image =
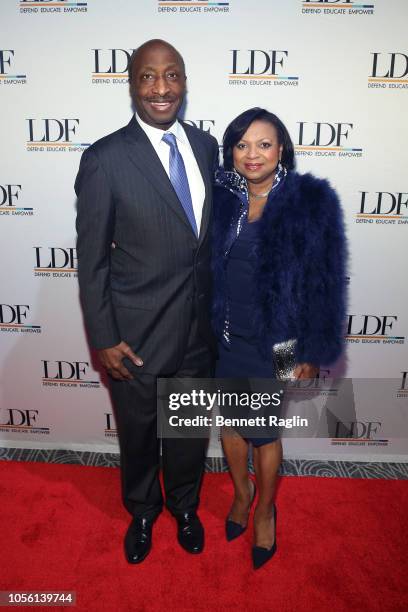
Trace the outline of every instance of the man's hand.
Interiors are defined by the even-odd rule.
[[[315,378],[319,371],[319,368],[311,364],[304,363],[298,365],[294,371],[294,375],[295,379],[311,379]]]
[[[130,347],[126,342],[122,341],[118,345],[105,349],[98,350],[98,357],[110,376],[117,380],[132,380],[133,376],[123,364],[122,360],[126,357],[131,360],[133,364],[139,367],[143,365],[142,359],[132,351]]]

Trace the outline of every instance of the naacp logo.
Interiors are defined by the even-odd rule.
[[[115,425],[115,420],[114,422],[113,414],[109,413],[105,413],[105,427],[104,434],[106,438],[110,438],[117,439],[118,437],[117,429]]]
[[[388,446],[389,440],[387,439],[381,439],[382,421],[355,421],[345,422],[337,421],[336,428],[335,437],[331,439],[331,445],[336,446],[357,446],[361,447],[368,446]]]
[[[39,410],[29,409],[18,409],[14,408],[4,409],[0,408],[0,432],[24,434],[29,434],[49,435],[50,431],[50,428],[39,423],[40,420],[39,415],[40,415]]]
[[[370,226],[382,224],[385,225],[408,225],[408,192],[388,192],[384,191],[371,193],[367,191],[360,191],[360,203],[358,211],[355,216],[355,222],[365,224]]]
[[[26,74],[16,73],[14,66],[14,62],[15,50],[0,50],[0,85],[23,85],[27,83]]]
[[[43,372],[42,383],[44,387],[54,387],[87,388],[96,389],[100,388],[100,381],[96,379],[96,375],[93,371],[94,380],[90,379],[88,372],[90,366],[89,362],[81,361],[73,361],[73,362],[62,360],[53,361],[47,360],[42,360]]]
[[[128,75],[129,60],[134,50],[132,49],[128,50],[117,48],[111,49],[93,49],[93,61],[92,84],[123,84],[129,82]]]
[[[358,0],[304,0],[301,2],[302,6],[302,14],[317,15],[370,15],[374,14],[374,3],[363,3]]]
[[[0,303],[0,331],[10,333],[41,333],[41,326],[32,324],[30,322],[30,306],[26,304],[12,304]]]
[[[299,76],[288,75],[286,71],[286,64],[290,53],[286,50],[271,50],[251,49],[247,50],[233,49],[231,52],[231,71],[228,76],[230,85],[275,86],[289,87],[298,86],[299,80]]]
[[[404,336],[395,335],[395,328],[398,322],[398,317],[395,315],[372,315],[368,314],[354,315],[348,316],[348,325],[346,337],[347,342],[353,344],[404,344],[405,338]]]
[[[322,122],[310,122],[300,121],[298,124],[298,131],[295,143],[295,152],[296,156],[309,157],[320,157],[320,156],[337,158],[342,157],[362,157],[363,149],[352,145],[352,138],[354,127],[354,123],[348,123],[338,122],[334,123]]]
[[[75,142],[78,136],[78,130],[80,121],[76,118],[49,118],[41,119],[27,118],[28,138],[26,145],[27,151],[40,152],[46,151],[49,152],[82,152],[88,147],[90,143]]]
[[[391,89],[408,89],[408,55],[394,52],[390,53],[386,53],[372,52],[372,58],[371,71],[368,80],[368,88]]]
[[[22,184],[17,184],[5,183],[0,185],[0,217],[11,216],[33,216],[33,208],[21,206]]]
[[[87,13],[87,1],[59,0],[20,0],[19,3],[20,9],[20,13],[32,14],[41,13],[65,13],[63,14],[72,13]]]
[[[187,14],[196,13],[209,14],[207,13],[217,14],[228,13],[230,9],[230,1],[224,1],[202,0],[198,2],[195,0],[187,0],[183,1],[175,0],[158,0],[158,13],[180,13]]]
[[[77,277],[77,258],[76,249],[72,247],[46,247],[34,246],[35,257],[34,276],[38,277],[55,278],[66,278]]]

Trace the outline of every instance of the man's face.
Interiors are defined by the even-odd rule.
[[[143,48],[134,63],[132,71],[131,92],[138,114],[147,124],[160,129],[165,130],[172,125],[182,104],[186,88],[186,78],[180,58],[171,47],[159,43]]]

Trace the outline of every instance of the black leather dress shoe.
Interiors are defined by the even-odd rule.
[[[134,518],[129,527],[125,537],[125,553],[128,562],[134,564],[141,563],[147,556],[151,550],[152,538],[152,522],[147,520],[146,518],[142,518],[138,519]]]
[[[176,518],[178,525],[178,540],[183,549],[190,553],[195,554],[201,553],[204,547],[204,530],[199,518],[195,512],[189,512],[177,516]]]

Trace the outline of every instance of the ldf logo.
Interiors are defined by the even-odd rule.
[[[26,84],[26,74],[10,74],[9,71],[15,54],[14,50],[0,50],[0,85],[5,84],[5,85],[12,84]]]
[[[11,66],[11,62],[12,58],[14,55],[14,50],[0,50],[0,75],[4,75],[8,74],[6,71],[6,64],[9,68]]]
[[[77,260],[76,249],[72,248],[48,247],[48,253],[43,253],[42,251],[43,247],[34,247],[36,259],[36,270],[55,270],[76,271]]]
[[[348,438],[372,440],[372,434],[376,433],[380,430],[382,426],[382,422],[368,422],[356,421],[345,423],[338,421],[336,425],[336,432],[335,439],[341,438],[343,439]]]
[[[81,387],[100,388],[100,380],[92,380],[86,379],[87,372],[89,368],[89,362],[85,362],[60,360],[53,361],[47,360],[42,360],[43,368],[43,374],[42,383],[44,387]]]
[[[118,436],[117,430],[113,416],[111,413],[105,413],[106,421],[105,429],[104,431],[105,437],[110,438],[117,438]]]
[[[34,410],[4,409],[4,412],[8,414],[6,418],[6,422],[0,422],[0,425],[7,426],[12,426],[21,427],[23,426],[32,427],[32,423],[35,422],[38,415],[39,410]]]
[[[29,305],[15,304],[11,305],[11,304],[2,303],[0,306],[0,330],[4,332],[15,333],[15,332],[34,333],[41,333],[41,325],[27,324],[27,316],[29,315],[30,307]]]
[[[390,333],[394,323],[398,320],[398,316],[384,315],[349,315],[348,328],[346,338],[349,342],[354,343],[378,343],[399,344],[404,344],[405,337],[401,336],[391,336]]]
[[[346,143],[354,127],[353,123],[338,122],[334,123],[324,122],[311,122],[299,121],[298,135],[295,148],[297,155],[308,156],[345,157],[362,157],[362,148],[350,147],[350,143]],[[344,146],[349,144],[348,147]]]
[[[106,421],[106,426],[105,431],[108,432],[114,431],[115,432],[117,431],[113,417],[113,414],[111,413],[105,413]]]
[[[391,330],[393,323],[397,320],[397,316],[393,316],[385,315],[381,316],[369,315],[350,315],[349,318],[348,329],[347,334],[353,336],[375,336],[379,333],[382,337],[387,335],[387,329]],[[358,322],[354,331],[353,326],[357,317],[358,317]]]
[[[117,74],[122,75],[127,73],[130,59],[133,49],[128,51],[123,49],[116,48],[112,49],[93,49],[94,55],[94,75],[107,75],[111,76]]]
[[[256,75],[276,75],[279,69],[283,69],[283,61],[288,55],[288,51],[284,50],[267,50],[251,49],[244,52],[235,48],[232,52],[232,75],[238,75],[242,76],[247,75],[251,76]]]
[[[373,57],[371,77],[382,79],[402,79],[408,75],[408,56],[402,53],[379,53],[372,53]]]
[[[86,375],[86,371],[89,366],[89,362],[80,362],[56,361],[52,362],[48,360],[42,360],[43,365],[44,379],[49,380],[74,380],[75,382],[82,381],[84,376]]]
[[[0,304],[0,325],[11,325],[9,324],[23,325],[22,321],[27,318],[27,314],[30,309],[29,305],[18,305]]]
[[[19,192],[21,191],[22,187],[21,185],[13,184],[7,184],[1,185],[0,183],[0,207],[6,206],[9,207],[13,206],[13,199],[17,200],[19,196]]]
[[[366,199],[370,192],[361,191],[361,197],[360,214],[371,215],[401,215],[401,208],[403,207],[408,208],[408,199],[402,199],[407,197],[408,193],[404,192],[397,192],[393,193],[389,192],[375,192],[375,197],[371,198],[371,204],[367,204]],[[366,206],[371,208],[371,210],[367,210]]]
[[[71,134],[76,134],[76,129],[79,124],[79,119],[63,118],[65,119],[54,119],[50,118],[44,119],[35,119],[27,119],[29,128],[29,143],[45,143],[43,144],[60,142],[67,143],[71,143]]]
[[[343,147],[344,143],[348,138],[350,132],[353,128],[353,123],[339,123],[315,122],[311,124],[307,122],[298,122],[299,126],[298,139],[297,145],[301,146],[320,147],[336,146],[334,147]]]

